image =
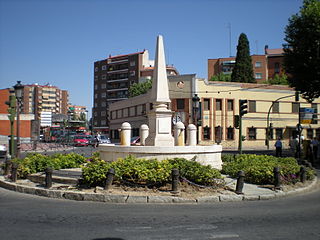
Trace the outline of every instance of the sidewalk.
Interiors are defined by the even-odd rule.
[[[94,192],[89,192],[78,190],[70,185],[75,184],[81,175],[81,169],[67,169],[54,172],[54,177],[61,183],[54,183],[52,189],[45,189],[43,184],[37,184],[28,180],[18,180],[15,184],[3,176],[0,176],[0,187],[19,192],[28,194],[32,194],[47,197],[83,201],[94,201],[112,203],[192,203],[196,204],[224,202],[229,201],[241,201],[264,200],[288,196],[309,191],[320,187],[318,177],[311,181],[309,181],[304,184],[298,183],[292,187],[283,186],[283,190],[273,191],[271,186],[261,186],[244,183],[243,194],[238,195],[234,191],[236,187],[236,179],[225,177],[226,186],[231,189],[220,191],[211,195],[199,197],[195,196],[191,198],[185,198],[178,195],[174,195],[169,192],[161,194],[143,194],[137,195],[133,192],[128,191],[123,193],[117,194],[111,190],[104,190],[101,188],[96,188]],[[39,172],[39,176],[40,182],[44,182],[44,174]],[[320,170],[317,171],[319,177]]]

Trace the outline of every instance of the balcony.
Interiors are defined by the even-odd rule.
[[[115,82],[127,81],[129,79],[127,78],[122,78],[120,79],[115,79],[109,80],[106,82],[110,83]]]
[[[111,92],[120,91],[125,91],[129,89],[127,88],[116,88],[112,89],[108,89],[107,92]]]

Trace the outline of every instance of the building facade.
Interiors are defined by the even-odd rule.
[[[265,46],[265,55],[251,55],[252,63],[254,74],[254,78],[256,79],[257,83],[261,83],[265,82],[269,79],[274,78],[276,74],[280,74],[284,73],[283,67],[283,63],[284,55],[283,49],[269,49],[268,46]],[[229,58],[208,59],[208,79],[210,80],[212,76],[220,74],[231,74],[235,64],[235,57],[227,57]]]
[[[220,82],[213,82],[197,78],[193,75],[179,75],[181,76],[168,77],[171,103],[170,107],[173,112],[172,118],[173,124],[178,121],[182,121],[186,126],[190,123],[197,121],[199,143],[204,145],[217,143],[222,144],[224,148],[231,149],[237,149],[239,141],[239,130],[237,127],[235,115],[239,115],[239,100],[247,100],[248,109],[248,113],[243,116],[242,121],[242,136],[244,136],[243,147],[248,149],[253,148],[266,148],[267,124],[269,120],[269,128],[271,125],[269,145],[272,149],[277,138],[282,138],[284,147],[288,147],[290,139],[296,137],[297,133],[297,125],[299,122],[299,108],[311,108],[315,110],[312,121],[308,124],[304,123],[302,133],[306,139],[311,139],[314,137],[320,138],[320,124],[318,117],[320,100],[316,100],[312,103],[305,102],[301,97],[299,102],[295,102],[295,91],[287,86],[259,84]],[[119,136],[118,130],[123,122],[129,122],[132,126],[132,136],[139,135],[139,129],[142,124],[147,124],[147,115],[153,105],[148,102],[149,97],[149,93],[145,94],[116,103],[110,105],[110,126],[113,138],[118,140]],[[196,93],[200,99],[200,117],[195,117],[195,113],[193,98]]]
[[[128,90],[131,85],[147,79],[152,79],[154,61],[149,59],[149,54],[147,50],[143,50],[145,51],[130,54],[114,56],[110,56],[106,59],[94,62],[94,105],[92,115],[93,120],[92,122],[94,131],[99,131],[105,133],[109,133],[109,122],[108,109],[110,104],[118,101],[128,99]],[[177,75],[178,73],[176,69],[172,66],[167,66],[167,72],[171,75]]]

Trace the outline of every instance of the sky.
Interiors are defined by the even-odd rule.
[[[289,18],[294,14],[298,12],[303,0],[158,0],[16,0],[0,0],[0,89],[11,87],[19,80],[24,84],[30,84],[37,83],[41,85],[50,84],[69,91],[69,99],[70,103],[87,107],[90,112],[93,104],[93,65],[95,61],[105,59],[110,55],[127,54],[147,49],[150,55],[150,59],[154,59],[157,34],[163,35],[167,64],[173,64],[181,74],[197,74],[198,77],[207,78],[207,59],[235,56],[238,38],[241,33],[245,33],[250,43],[251,54],[263,54],[265,44],[272,48],[281,48],[284,41],[284,30]]]

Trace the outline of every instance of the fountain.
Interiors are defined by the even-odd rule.
[[[139,158],[164,160],[170,158],[181,158],[192,159],[196,156],[195,160],[201,164],[206,165],[210,165],[215,168],[220,169],[222,168],[221,154],[222,150],[222,146],[217,144],[206,146],[196,145],[196,127],[191,123],[187,128],[187,146],[184,145],[184,134],[185,128],[182,123],[177,123],[174,127],[174,138],[171,133],[172,129],[172,111],[167,108],[170,102],[166,69],[163,41],[163,37],[161,35],[157,37],[157,44],[155,58],[155,63],[150,102],[153,103],[153,108],[148,114],[148,126],[142,125],[140,130],[141,146],[130,146],[131,130],[130,123],[126,122],[122,124],[121,131],[121,145],[117,145],[103,144],[99,145],[99,149],[101,158],[106,161],[113,161],[119,158],[124,158],[128,155],[133,155]]]

